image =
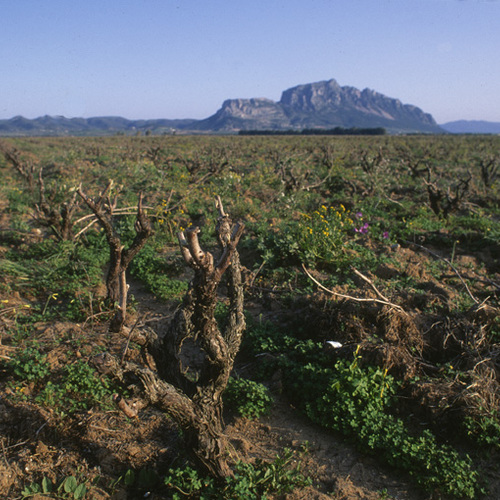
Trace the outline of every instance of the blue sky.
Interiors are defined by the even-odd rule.
[[[225,99],[259,97],[279,100],[282,91],[296,85],[335,78],[340,85],[372,89],[430,112],[439,123],[461,119],[500,121],[500,0],[113,0],[3,0],[0,5],[0,119],[21,115],[32,118],[46,114],[83,117],[113,115],[129,118],[205,118],[216,112]]]

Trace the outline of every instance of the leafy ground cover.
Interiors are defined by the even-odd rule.
[[[28,498],[42,494],[51,498],[133,498],[148,492],[156,498],[258,498],[269,497],[306,498],[498,498],[500,492],[499,344],[500,340],[500,221],[499,138],[494,136],[394,137],[150,137],[10,139],[0,142],[0,169],[4,180],[0,188],[0,436],[1,440],[0,493],[7,498]],[[105,277],[110,255],[105,235],[75,191],[81,185],[91,197],[101,192],[111,179],[114,226],[124,246],[131,244],[139,192],[156,231],[130,265],[128,330],[160,329],[168,322],[187,288],[190,277],[177,246],[176,232],[192,225],[201,227],[201,244],[212,245],[214,195],[219,195],[233,218],[245,221],[246,229],[239,248],[245,271],[247,332],[226,397],[226,431],[231,439],[235,475],[222,490],[190,466],[173,423],[157,412],[144,408],[140,398],[105,375],[98,376],[91,360],[106,350],[129,360],[141,361],[141,347],[108,329],[116,305],[106,302]],[[139,415],[126,417],[112,401],[119,393]],[[217,318],[224,319],[224,300],[222,296]]]

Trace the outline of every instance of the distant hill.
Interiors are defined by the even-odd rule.
[[[463,133],[478,134],[500,134],[500,122],[476,121],[459,120],[459,121],[448,122],[444,124],[440,125],[444,130],[450,133],[455,133],[459,134]]]
[[[390,133],[444,133],[443,129],[439,127],[431,115],[412,105],[404,104],[398,99],[391,98],[370,89],[359,90],[353,87],[340,86],[335,80],[331,80],[301,85],[285,90],[278,102],[266,98],[230,99],[223,102],[222,106],[214,115],[202,120],[183,119],[179,120],[164,119],[152,120],[129,120],[120,117],[66,118],[62,116],[44,116],[32,120],[17,116],[8,120],[0,120],[0,136],[22,136],[27,135],[38,136],[103,135],[144,133],[163,134],[175,131],[186,133],[192,132],[205,133],[235,133],[241,130],[283,130],[351,128],[384,128]]]
[[[120,117],[67,118],[60,116],[50,116],[46,115],[32,120],[19,116],[6,120],[0,120],[0,136],[93,136],[110,135],[122,133],[127,134],[133,134],[138,132],[145,133],[149,131],[156,134],[169,133],[175,130],[184,128],[197,121],[192,119],[176,120],[161,119],[151,120],[130,120]]]
[[[335,127],[354,128],[385,127],[390,133],[444,133],[431,116],[415,106],[402,104],[399,100],[387,97],[370,89],[361,91],[353,87],[341,87],[334,79],[330,80],[297,86],[284,91],[279,102],[264,98],[240,99],[226,100],[219,111],[210,117],[193,125],[196,130],[232,132],[242,130],[268,130],[318,128],[330,129]]]

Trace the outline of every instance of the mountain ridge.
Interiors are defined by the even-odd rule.
[[[382,127],[393,133],[444,133],[431,115],[412,105],[404,104],[398,99],[391,98],[370,89],[359,90],[349,86],[341,86],[332,78],[331,80],[299,85],[283,91],[280,100],[276,102],[266,98],[238,99],[227,99],[215,114],[193,125],[198,130],[211,130],[223,132],[235,132],[239,130],[264,129],[278,130],[308,128],[331,128],[336,127],[353,128]]]
[[[124,133],[132,134],[139,132],[155,131],[155,133],[171,133],[173,130],[187,126],[197,120],[189,119],[175,119],[131,120],[117,116],[107,116],[84,118],[67,118],[63,116],[55,116],[45,115],[34,119],[28,119],[21,116],[16,116],[10,119],[0,121],[0,136],[8,137],[29,136],[77,136],[110,135]]]
[[[440,125],[444,130],[450,133],[461,134],[500,134],[500,122],[492,122],[481,120],[458,120],[445,123]]]
[[[500,123],[462,120],[438,125],[432,116],[413,104],[404,104],[398,99],[388,97],[374,90],[367,88],[360,90],[354,87],[339,85],[335,79],[298,85],[283,91],[278,102],[265,97],[226,99],[214,114],[204,119],[151,119],[131,120],[117,116],[102,116],[87,118],[70,118],[46,115],[31,120],[20,116],[0,121],[0,136],[80,136],[148,133],[159,134],[184,133],[234,133],[251,130],[285,130],[350,128],[384,128],[390,133],[500,133]]]

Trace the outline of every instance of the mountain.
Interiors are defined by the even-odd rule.
[[[0,120],[0,136],[48,135],[49,136],[134,134],[140,132],[158,134],[171,133],[175,131],[186,133],[208,133],[212,132],[227,133],[234,133],[240,130],[284,130],[349,128],[384,128],[390,133],[444,133],[443,129],[438,126],[432,116],[413,105],[403,104],[400,100],[388,97],[373,90],[365,89],[361,91],[353,87],[339,85],[335,80],[331,80],[301,85],[285,90],[278,102],[266,98],[232,99],[224,101],[221,108],[213,115],[203,120],[186,119],[182,120],[130,120],[120,117],[66,118],[62,116],[45,116],[30,120],[20,116],[7,120]]]
[[[196,130],[207,130],[230,132],[235,132],[239,130],[264,129],[273,129],[271,130],[290,128],[289,120],[284,110],[275,102],[269,99],[263,98],[253,98],[251,99],[236,99],[226,100],[219,111],[215,114],[207,119],[201,120],[194,125]]]
[[[500,134],[500,122],[476,121],[459,120],[459,121],[448,122],[439,126],[449,133],[464,134]]]
[[[50,116],[46,115],[32,120],[19,116],[6,120],[0,120],[0,136],[76,136],[111,135],[121,133],[130,134],[149,131],[156,134],[169,133],[173,130],[188,127],[197,120],[186,119],[180,120],[159,119],[155,120],[130,120],[120,117],[67,118],[60,116]]]
[[[296,86],[283,92],[280,101],[276,102],[266,98],[238,99],[226,100],[219,111],[208,118],[192,125],[197,130],[231,132],[242,130],[278,130],[312,128],[331,128],[338,127],[351,128],[355,127],[360,128],[383,127],[393,133],[412,133],[416,132],[435,133],[443,132],[430,114],[425,113],[416,106],[402,104],[399,100],[387,97],[370,89],[361,91],[353,87],[341,86],[333,79],[331,80]]]

